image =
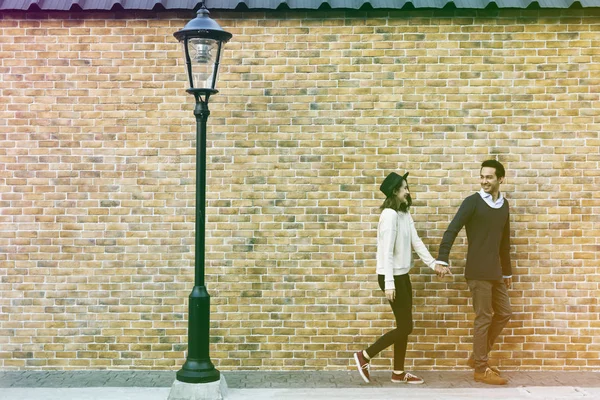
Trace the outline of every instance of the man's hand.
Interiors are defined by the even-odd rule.
[[[386,289],[385,291],[385,295],[389,302],[394,302],[396,293],[395,289]]]
[[[504,278],[504,281],[507,288],[510,289],[512,285],[512,277],[508,277],[510,278]]]
[[[434,268],[435,272],[440,278],[444,278],[446,274],[451,276],[452,274],[449,268],[446,266],[440,264],[436,264]]]

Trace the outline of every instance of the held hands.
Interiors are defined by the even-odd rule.
[[[439,264],[436,264],[434,268],[435,272],[436,273],[438,277],[443,278],[447,275],[453,276],[448,266],[443,265]]]

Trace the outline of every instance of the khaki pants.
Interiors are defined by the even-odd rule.
[[[473,301],[473,306],[475,313],[473,347],[473,355],[475,363],[475,371],[480,373],[485,371],[488,365],[488,355],[495,341],[511,317],[512,313],[507,289],[503,279],[498,281],[472,280],[468,280],[467,282],[471,292]]]

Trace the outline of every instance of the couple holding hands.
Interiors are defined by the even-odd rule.
[[[409,272],[412,266],[412,250],[441,278],[451,274],[448,263],[450,250],[460,230],[466,226],[468,245],[465,275],[471,294],[475,315],[474,326],[473,351],[466,364],[475,369],[474,380],[488,384],[503,385],[508,382],[497,368],[488,364],[488,355],[496,339],[511,317],[511,310],[508,291],[512,283],[510,253],[510,229],[508,204],[499,189],[505,178],[505,170],[501,163],[495,160],[488,160],[481,163],[480,174],[481,190],[465,199],[444,234],[441,242],[437,259],[433,258],[419,237],[409,210],[412,202],[407,181],[408,172],[401,176],[393,172],[386,177],[379,189],[387,196],[381,207],[377,238],[377,265],[378,283],[390,304],[396,320],[396,328],[386,333],[367,349],[356,352],[353,357],[358,371],[365,382],[370,382],[369,365],[371,359],[390,345],[394,344],[394,363],[391,381],[398,383],[421,384],[424,380],[403,369],[409,336],[413,329],[412,310],[412,291]]]

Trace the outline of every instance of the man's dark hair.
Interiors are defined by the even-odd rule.
[[[493,160],[488,160],[484,161],[481,165],[481,169],[485,167],[490,167],[495,169],[495,174],[498,179],[503,178],[505,175],[505,171],[504,167],[499,161],[495,160],[491,159]]]
[[[392,195],[386,198],[386,199],[380,207],[382,211],[387,208],[391,208],[395,211],[400,211],[404,213],[408,212],[409,209],[412,204],[412,200],[409,193],[405,202],[400,201],[396,195],[397,190],[399,190],[402,184],[403,180],[392,190]],[[407,184],[407,190],[408,188],[408,182]]]

